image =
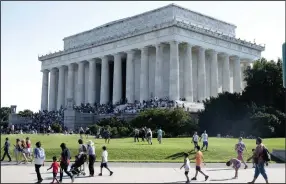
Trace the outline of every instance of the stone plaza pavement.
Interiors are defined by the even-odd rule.
[[[184,169],[180,170],[181,163],[113,163],[109,163],[109,167],[115,173],[110,177],[107,170],[103,170],[103,176],[97,176],[100,170],[98,161],[95,165],[95,169],[96,177],[88,177],[80,176],[75,178],[75,183],[185,183]],[[226,165],[221,163],[215,164],[210,163],[203,167],[203,171],[209,175],[209,180],[205,182],[203,175],[198,175],[198,181],[191,181],[191,183],[246,183],[252,180],[254,172],[254,169],[250,168],[245,170],[240,168],[238,179],[231,179],[234,175],[234,170],[225,166]],[[33,165],[29,164],[15,165],[15,163],[2,162],[1,165],[1,183],[32,183],[36,182],[36,174]],[[285,183],[285,164],[270,164],[266,169],[270,183]],[[51,163],[45,163],[45,167],[41,167],[41,172],[44,180],[43,183],[48,183],[52,181],[52,173],[45,170],[49,168]],[[194,176],[194,164],[191,164],[191,171],[189,175],[190,178]],[[70,183],[71,181],[68,177],[64,176],[63,183]],[[257,183],[264,183],[262,176],[258,176]],[[88,167],[85,168],[88,175]]]

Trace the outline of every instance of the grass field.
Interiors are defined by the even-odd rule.
[[[182,154],[185,152],[190,152],[190,159],[195,152],[191,152],[193,145],[191,142],[191,138],[163,138],[162,144],[159,144],[155,138],[153,138],[153,145],[149,145],[145,142],[134,143],[133,138],[123,138],[121,139],[111,139],[109,144],[106,145],[109,153],[109,161],[132,162],[182,162],[183,159]],[[59,156],[61,151],[60,146],[62,142],[66,143],[72,154],[72,159],[77,152],[78,146],[77,140],[79,139],[79,135],[9,135],[9,139],[11,144],[11,150],[10,152],[12,155],[16,138],[23,139],[28,136],[31,139],[33,147],[37,141],[41,141],[42,145],[46,152],[47,157],[47,161],[51,161],[52,156]],[[223,138],[209,138],[209,147],[208,151],[203,151],[204,157],[206,162],[224,162],[231,158],[236,157],[236,153],[233,148],[239,139]],[[266,145],[270,152],[274,149],[285,149],[285,138],[273,138],[271,139],[264,139],[263,142]],[[97,160],[100,160],[101,148],[105,144],[103,139],[94,139],[93,137],[89,137],[89,139],[84,139],[84,143],[91,139],[95,143],[97,158]],[[255,139],[245,139],[244,142],[248,150],[245,154],[245,158],[251,155],[251,149],[255,147]],[[5,140],[6,135],[1,135],[1,148]],[[198,145],[202,145],[201,141]]]

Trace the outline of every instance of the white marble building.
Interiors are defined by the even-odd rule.
[[[42,63],[41,70],[43,74],[42,89],[41,109],[54,110],[66,105],[66,99],[73,98],[75,104],[98,102],[102,104],[109,102],[115,103],[126,97],[128,102],[148,100],[152,97],[168,97],[173,100],[184,98],[190,102],[201,101],[211,96],[215,96],[222,91],[240,92],[244,86],[242,73],[245,67],[260,57],[264,47],[235,38],[235,25],[171,4],[164,7],[131,17],[111,22],[93,29],[64,38],[64,50],[51,54],[40,56],[39,59]]]

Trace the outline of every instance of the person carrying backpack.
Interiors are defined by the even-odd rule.
[[[37,183],[41,183],[43,180],[41,176],[40,169],[41,166],[44,166],[45,156],[45,152],[43,148],[41,148],[41,143],[39,142],[36,143],[36,148],[34,150],[34,154],[35,160],[34,158],[35,164],[35,170],[37,175],[37,179],[38,179]]]
[[[268,177],[265,170],[265,164],[270,161],[270,156],[269,152],[266,147],[262,144],[262,140],[259,136],[256,140],[256,144],[257,146],[252,157],[251,157],[246,161],[253,159],[255,164],[255,171],[253,180],[250,182],[247,183],[254,183],[260,174],[262,175],[266,182],[267,184],[268,182]]]

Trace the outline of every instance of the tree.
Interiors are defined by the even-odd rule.
[[[32,118],[34,113],[33,112],[33,111],[26,109],[24,110],[19,112],[18,115],[22,117],[28,117]]]
[[[270,106],[275,108],[282,112],[285,112],[285,88],[283,88],[282,71],[282,62],[279,58],[277,62],[272,61],[268,61],[263,58],[254,63],[252,68],[247,69],[244,74],[247,85],[242,94],[242,98],[243,98],[245,102],[250,103],[254,102],[258,106]]]

